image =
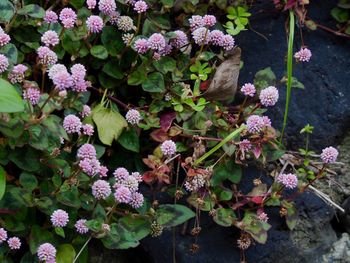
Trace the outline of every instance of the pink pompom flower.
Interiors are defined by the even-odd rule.
[[[84,124],[82,127],[82,132],[84,135],[91,136],[94,134],[94,127],[90,124]]]
[[[4,228],[0,228],[0,244],[1,244],[7,240],[8,234],[7,236],[7,232]]]
[[[44,18],[44,22],[49,23],[47,24],[56,23],[58,22],[58,18],[57,14],[53,11],[46,11]]]
[[[163,155],[167,156],[171,156],[175,154],[176,152],[176,144],[171,140],[167,140],[163,142],[160,147],[163,154]]]
[[[194,40],[197,45],[204,45],[209,43],[210,39],[210,32],[207,28],[203,27],[199,27],[201,28],[198,28],[192,32],[192,36]]]
[[[96,151],[95,147],[91,144],[85,143],[78,149],[77,156],[80,159],[92,159],[96,158]]]
[[[221,46],[225,49],[223,50],[229,51],[233,49],[234,47],[235,42],[233,37],[230,35],[227,34],[223,36],[222,40],[222,44]]]
[[[205,26],[211,27],[214,26],[216,23],[216,17],[212,15],[205,15],[203,18],[204,27]]]
[[[243,139],[241,142],[240,140],[239,147],[242,152],[246,152],[250,150],[252,147],[252,146],[251,142],[247,139]]]
[[[294,54],[294,56],[297,61],[304,62],[309,62],[311,58],[312,55],[311,50],[310,50],[307,48],[301,48],[299,51]]]
[[[21,83],[24,80],[25,76],[25,72],[27,71],[28,67],[22,64],[17,64],[19,65],[14,66],[11,72],[9,73],[8,77],[11,83],[13,84],[17,83]]]
[[[267,107],[270,106],[274,106],[277,102],[279,97],[279,93],[277,89],[273,86],[270,86],[266,88],[262,90],[261,90],[259,98],[262,105]]]
[[[134,46],[134,47],[137,52],[137,53],[141,54],[145,54],[149,49],[149,44],[147,39],[139,39],[135,41]]]
[[[87,220],[83,219],[79,219],[81,220],[76,221],[75,225],[74,225],[76,229],[76,231],[80,234],[86,234],[89,230],[87,226],[86,225]]]
[[[59,17],[64,27],[64,28],[68,29],[73,28],[76,21],[77,17],[76,13],[70,8],[63,8],[60,13]]]
[[[106,15],[110,15],[112,12],[116,10],[116,4],[115,0],[100,0],[98,5],[99,9],[102,13]]]
[[[321,160],[325,163],[327,164],[336,162],[339,153],[338,150],[335,148],[330,146],[323,149],[321,155]]]
[[[42,41],[45,45],[46,46],[56,46],[59,42],[59,38],[58,34],[54,31],[53,30],[49,30],[45,32],[41,38],[41,43]]]
[[[82,125],[81,120],[76,116],[72,114],[71,114],[69,115],[68,115],[64,118],[63,125],[64,128],[68,134],[76,133],[80,133],[80,132]]]
[[[40,99],[40,91],[39,89],[30,87],[30,88],[27,89],[23,91],[23,99],[27,100],[31,103],[30,104],[34,106],[34,105],[38,104],[38,103]]]
[[[57,251],[55,247],[51,244],[49,243],[46,243],[42,244],[38,247],[37,254],[40,261],[48,262],[54,260],[55,260]]]
[[[56,53],[47,47],[46,46],[42,46],[37,49],[37,53],[39,58],[40,65],[41,64],[48,67],[49,66],[56,64],[56,63],[58,59]]]
[[[78,64],[74,64],[70,69],[72,76],[73,80],[76,81],[83,80],[85,78],[86,74],[86,69],[84,65],[77,63]]]
[[[203,17],[198,15],[193,15],[189,20],[190,27],[191,31],[194,31],[199,28],[204,26],[205,25],[203,19]]]
[[[248,117],[246,122],[248,131],[251,133],[257,133],[261,131],[263,129],[264,125],[263,121],[261,117],[257,115],[252,115]]]
[[[143,13],[147,11],[148,7],[147,3],[144,1],[141,0],[137,1],[134,5],[134,10],[138,13]]]
[[[103,177],[107,177],[108,169],[106,166],[101,165],[100,167],[99,174],[101,178]]]
[[[116,169],[113,174],[117,183],[121,184],[128,178],[129,174],[129,172],[124,167],[120,167]]]
[[[140,121],[141,120],[141,116],[139,112],[138,111],[134,109],[130,109],[126,114],[126,118],[127,122],[133,125],[137,125]]]
[[[138,208],[142,206],[144,201],[144,197],[141,193],[137,192],[133,192],[135,193],[132,193],[131,197],[130,204],[133,208]]]
[[[79,162],[79,166],[82,170],[85,173],[90,176],[93,176],[99,173],[100,171],[100,161],[95,158],[91,158],[93,159],[83,159]]]
[[[114,196],[117,202],[121,203],[125,203],[128,204],[131,200],[131,196],[132,194],[128,187],[123,186],[119,186],[116,190],[114,194]]]
[[[7,242],[10,248],[10,249],[15,250],[16,250],[20,249],[21,245],[21,242],[19,238],[17,237],[13,237],[9,238]]]
[[[91,113],[91,109],[88,105],[84,105],[83,108],[82,112],[80,114],[82,118],[84,118],[90,115]]]
[[[71,88],[73,85],[73,80],[71,76],[68,72],[62,71],[61,71],[56,74],[55,74],[53,78],[53,82],[56,88],[60,90],[60,91],[63,90]]]
[[[219,30],[214,30],[212,31],[211,31],[209,36],[210,38],[210,42],[212,45],[221,46],[223,45],[223,40],[224,36],[225,36],[223,32]]]
[[[0,32],[0,47],[7,45],[10,41],[11,39],[9,35],[3,32]]]
[[[174,47],[176,48],[180,48],[188,44],[188,38],[186,34],[182,31],[181,30],[177,30],[173,32],[176,36],[170,40],[170,44]]]
[[[277,182],[281,183],[283,185],[287,188],[289,189],[293,189],[297,187],[298,183],[298,179],[296,175],[291,173],[287,174],[280,174],[277,179]]]
[[[243,85],[241,89],[241,92],[246,96],[254,97],[256,92],[256,89],[254,85],[250,83],[247,83]]]
[[[8,61],[7,57],[2,54],[0,54],[0,74],[6,71],[9,65],[9,61]]]
[[[159,51],[165,48],[166,44],[166,40],[165,39],[162,35],[158,33],[155,33],[151,35],[148,40],[149,46],[150,49]]]
[[[103,180],[97,180],[92,186],[92,193],[95,198],[99,200],[103,199],[103,200],[107,198],[111,193],[111,189],[110,185],[107,181]]]
[[[98,33],[102,31],[104,25],[103,22],[102,18],[100,16],[92,15],[87,18],[86,24],[88,29],[90,33]]]
[[[93,9],[96,7],[96,0],[87,0],[86,2],[88,9],[92,10]]]
[[[54,227],[65,227],[67,224],[69,220],[69,217],[67,212],[61,209],[58,209],[53,212],[51,216],[51,221]]]

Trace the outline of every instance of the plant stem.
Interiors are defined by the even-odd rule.
[[[90,241],[92,237],[91,235],[86,242],[84,244],[80,250],[77,255],[74,259],[73,263],[75,263],[78,259],[80,255]]]
[[[207,158],[219,149],[224,145],[235,137],[242,131],[247,127],[243,124],[242,124],[240,128],[237,129],[231,133],[225,138],[211,149],[194,162],[194,166],[198,166],[201,163]]]
[[[287,68],[287,87],[286,100],[283,124],[280,140],[281,143],[283,138],[283,137],[287,122],[288,113],[292,87],[291,88],[292,82],[292,78],[293,58],[293,49],[294,35],[295,23],[294,14],[292,10],[289,11],[290,16],[289,32],[288,47]]]

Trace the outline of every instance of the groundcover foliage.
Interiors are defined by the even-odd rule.
[[[149,235],[155,237],[161,235],[163,228],[174,227],[194,218],[193,236],[200,233],[200,212],[209,212],[215,222],[224,227],[234,226],[242,232],[237,246],[244,251],[253,241],[266,243],[270,226],[264,207],[278,206],[289,228],[293,228],[298,217],[292,199],[325,174],[325,165],[310,170],[310,149],[301,149],[298,156],[303,161],[281,167],[279,160],[287,155],[269,118],[263,115],[269,107],[274,106],[280,96],[276,87],[287,81],[284,76],[280,82],[270,68],[263,69],[251,80],[240,89],[241,100],[230,106],[225,101],[233,101],[237,88],[241,50],[235,45],[233,36],[247,28],[250,15],[248,7],[242,1],[229,5],[228,1],[163,0],[159,1],[105,0],[19,1],[1,0],[0,6],[0,262],[88,262],[87,246],[91,238],[100,239],[105,247],[111,249],[125,249],[138,246],[140,240]],[[273,162],[276,168],[271,172],[274,182],[271,186],[260,181],[258,174],[250,192],[243,194],[237,187],[242,177],[242,166],[253,165],[262,168]],[[321,156],[324,163],[335,162],[337,150],[330,147],[324,150]],[[308,61],[312,55],[305,51],[294,56],[299,62]],[[304,87],[294,78],[289,78],[290,87]],[[307,125],[302,132],[307,134],[307,143],[313,127]]]

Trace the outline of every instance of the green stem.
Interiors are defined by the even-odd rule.
[[[92,237],[91,235],[84,244],[75,258],[73,262],[74,263],[77,261],[80,255],[85,248],[91,239]]]
[[[194,162],[194,166],[198,166],[201,163],[207,158],[219,149],[224,145],[235,137],[240,134],[240,132],[244,130],[246,127],[243,123],[240,127],[231,133],[225,138],[211,149]]]
[[[289,34],[288,47],[287,68],[287,89],[286,100],[283,124],[280,140],[280,142],[282,141],[287,122],[288,113],[292,87],[291,88],[292,83],[292,79],[293,59],[293,49],[294,35],[295,23],[294,14],[292,10],[291,9],[289,13],[290,15]]]

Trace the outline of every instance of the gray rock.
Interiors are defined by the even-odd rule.
[[[349,234],[345,233],[343,233],[340,239],[336,242],[334,244],[329,253],[325,254],[323,258],[322,262],[327,263],[349,263],[350,261],[350,239]]]

